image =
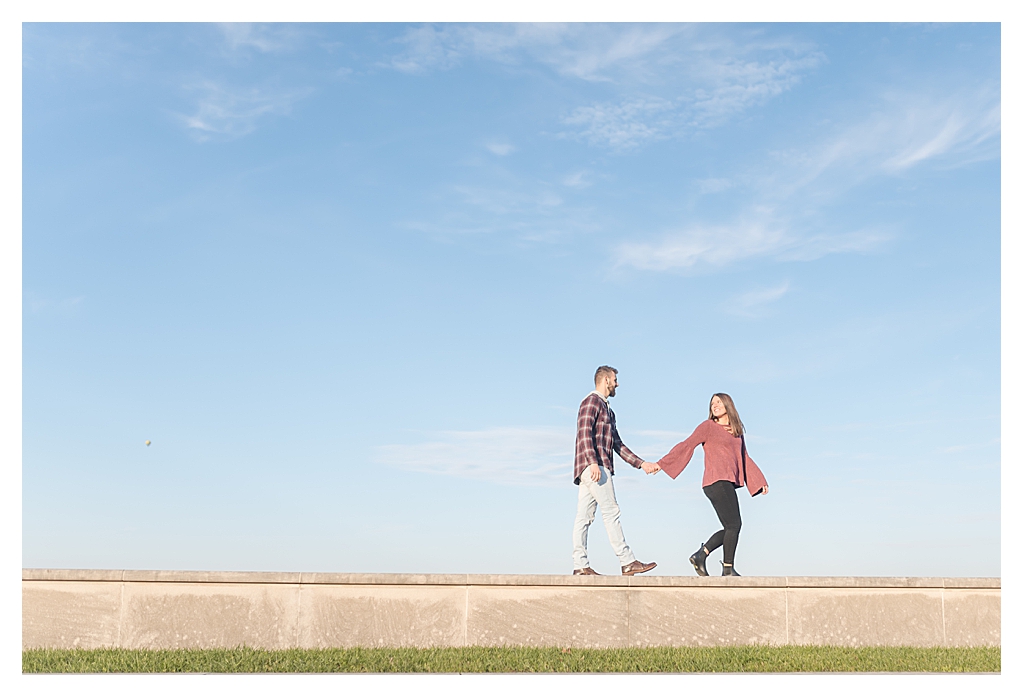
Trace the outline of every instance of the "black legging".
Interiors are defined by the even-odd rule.
[[[712,552],[719,547],[724,546],[723,562],[730,565],[734,563],[734,556],[741,527],[741,519],[735,485],[728,481],[720,480],[702,488],[704,492],[712,504],[724,528],[713,534],[704,545],[708,552]]]

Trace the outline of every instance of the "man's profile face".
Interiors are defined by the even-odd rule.
[[[616,388],[618,385],[617,375],[612,373],[611,375],[605,377],[606,382],[608,390],[608,396],[611,397],[615,396]]]

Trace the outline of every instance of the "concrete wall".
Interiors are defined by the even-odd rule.
[[[638,577],[278,573],[65,570],[23,570],[23,647],[201,648],[247,646],[271,649],[368,646],[453,647],[474,645],[591,647],[696,646],[763,644],[954,646],[1000,645],[1000,579],[928,578],[739,577]]]

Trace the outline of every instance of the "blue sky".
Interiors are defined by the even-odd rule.
[[[23,378],[22,561],[25,567],[221,569],[386,572],[569,573],[576,489],[570,481],[575,413],[600,363],[619,368],[620,391],[612,400],[624,441],[643,458],[657,459],[705,419],[711,393],[730,392],[747,427],[749,449],[772,485],[768,497],[739,496],[744,522],[735,567],[746,575],[996,576],[1000,574],[1000,34],[998,25],[771,24],[402,25],[26,24],[23,31]],[[700,455],[676,481],[620,465],[616,481],[625,535],[639,558],[660,563],[654,574],[692,574],[686,558],[718,525],[701,489]],[[596,570],[612,574],[618,565],[598,519],[589,536]]]

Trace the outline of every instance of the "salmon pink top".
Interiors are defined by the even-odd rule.
[[[747,486],[752,496],[756,496],[767,483],[766,479],[760,469],[744,450],[744,438],[733,436],[724,426],[708,419],[699,425],[690,437],[674,446],[671,451],[656,463],[674,480],[683,471],[690,461],[697,445],[703,445],[705,469],[702,486],[707,486],[721,480],[732,482],[737,488]]]

